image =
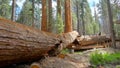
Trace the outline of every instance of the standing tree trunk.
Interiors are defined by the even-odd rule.
[[[115,35],[114,30],[114,26],[112,13],[111,11],[110,0],[107,0],[108,12],[110,25],[108,26],[110,26],[111,38],[112,42],[112,46],[116,48]]]
[[[61,17],[62,17],[61,8],[61,0],[57,0],[57,14]]]
[[[82,18],[82,26],[83,26],[82,30],[82,34],[85,35],[85,28],[84,15],[84,0],[82,0],[81,8],[82,10],[82,16],[81,14]]]
[[[16,7],[16,0],[12,0],[12,11],[11,20],[14,21],[15,21],[15,13],[16,9],[15,11]]]
[[[61,3],[62,1],[61,0],[57,0],[57,18],[56,29],[56,33],[62,33],[64,30],[64,26],[62,16],[61,6],[62,7]]]
[[[72,25],[71,12],[71,7],[70,2],[72,1],[68,0],[65,0],[65,34],[67,32],[71,32],[72,30]]]
[[[70,5],[71,1],[72,0],[65,0],[65,33],[73,31],[72,30],[72,23],[71,10],[71,3]],[[72,52],[75,50],[71,49],[69,51],[70,53],[74,53]]]
[[[48,0],[48,6],[49,12],[48,16],[49,14],[49,18],[48,21],[49,19],[48,26],[48,31],[51,32],[52,32],[52,0]]]
[[[95,22],[96,24],[97,22],[97,16],[95,4],[94,2],[94,16],[95,20],[94,18]],[[94,25],[93,30],[94,35],[96,33],[96,29]]]
[[[46,0],[42,0],[42,19],[41,30],[43,31],[47,31],[47,11]]]
[[[32,0],[32,27],[35,27],[35,23],[34,18],[35,20],[34,13],[34,7],[35,9],[34,2],[36,0]]]
[[[79,13],[79,5],[78,0],[76,0],[76,9],[77,21],[77,30],[80,35],[80,26]]]

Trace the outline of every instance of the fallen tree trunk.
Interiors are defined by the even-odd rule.
[[[89,45],[100,44],[107,42],[110,42],[110,38],[105,37],[107,36],[101,36],[96,35],[92,36],[82,36],[77,38],[77,40],[81,46],[85,46]]]
[[[73,48],[73,49],[83,49],[83,48],[91,48],[91,45],[95,45],[95,44],[103,44],[107,42],[107,43],[111,41],[110,38],[107,38],[106,36],[98,36],[98,35],[94,35],[94,36],[88,36],[86,35],[86,36],[81,36],[76,38],[76,40],[72,44],[69,45],[68,48]],[[101,47],[101,46],[92,46],[92,47]],[[102,47],[104,47],[102,46]],[[73,46],[73,47],[72,46]]]
[[[67,48],[78,50],[83,49],[97,48],[107,47],[111,45],[110,42],[111,44],[111,38],[106,35],[96,35],[88,36],[90,35],[86,35],[84,36],[80,36],[75,39],[74,42],[67,46]],[[120,41],[120,39],[118,36],[117,38],[116,36],[115,41]],[[96,46],[96,44],[97,44],[97,45]]]
[[[70,43],[71,43],[77,38],[78,34],[76,31],[66,33],[58,35],[49,33],[48,32],[44,32],[33,28],[31,27],[26,26],[15,22],[9,21],[11,20],[1,19],[0,17],[0,67],[3,66],[24,62],[32,61],[36,60],[41,58],[40,57],[45,55],[49,53],[49,54],[53,55],[57,55],[55,54],[51,54],[53,53],[57,53],[54,51],[59,51],[63,48],[67,47]],[[62,48],[57,45],[61,45],[61,41],[62,41],[63,46]],[[56,50],[59,49],[60,49],[60,50]]]
[[[33,61],[37,59],[41,59],[39,58],[44,55],[53,48],[56,44],[60,44],[59,40],[56,36],[56,35],[45,32],[40,31],[36,29],[34,29],[31,27],[30,27],[17,23],[4,19],[0,19],[0,66],[4,66],[17,63],[29,61]]]

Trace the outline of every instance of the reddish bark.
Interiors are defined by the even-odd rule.
[[[71,7],[70,2],[72,1],[68,0],[65,0],[65,34],[67,32],[71,32],[72,30],[72,25],[71,12]]]
[[[23,62],[27,62],[36,60],[40,59],[41,56],[50,55],[58,55],[62,49],[63,48],[67,47],[67,46],[75,40],[78,35],[77,31],[76,33],[75,31],[62,34],[59,35],[53,34],[46,32],[41,31],[33,28],[34,27],[29,27],[15,22],[9,21],[11,20],[1,19],[0,17],[0,59],[1,57],[0,62],[0,68],[1,66],[5,66],[7,65],[19,63]],[[64,46],[61,49],[61,42]],[[60,48],[59,46],[60,44]]]
[[[47,9],[46,0],[42,0],[42,17],[41,30],[43,31],[47,31]]]
[[[11,21],[3,19],[0,19],[0,66],[11,65],[9,64],[14,64],[22,62],[33,61],[37,59],[40,59],[40,57],[45,55],[56,46],[56,43],[58,47],[59,43],[59,39],[56,36],[56,35],[49,33],[38,30],[31,27],[26,26],[18,23],[15,23]]]

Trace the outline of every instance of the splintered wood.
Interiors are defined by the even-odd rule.
[[[73,43],[75,39],[79,36],[78,32],[74,31],[71,32],[60,34],[57,36],[61,41],[62,39],[62,43],[64,47],[70,46],[68,45],[72,43]]]

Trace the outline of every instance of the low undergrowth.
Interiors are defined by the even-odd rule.
[[[103,54],[96,51],[96,52],[91,54],[90,56],[90,60],[91,64],[93,64],[95,66],[101,65],[110,64],[117,62],[120,62],[120,52],[109,54],[111,53],[105,53]]]
[[[65,54],[69,53],[69,50],[66,48],[62,50],[61,53],[61,54]]]

